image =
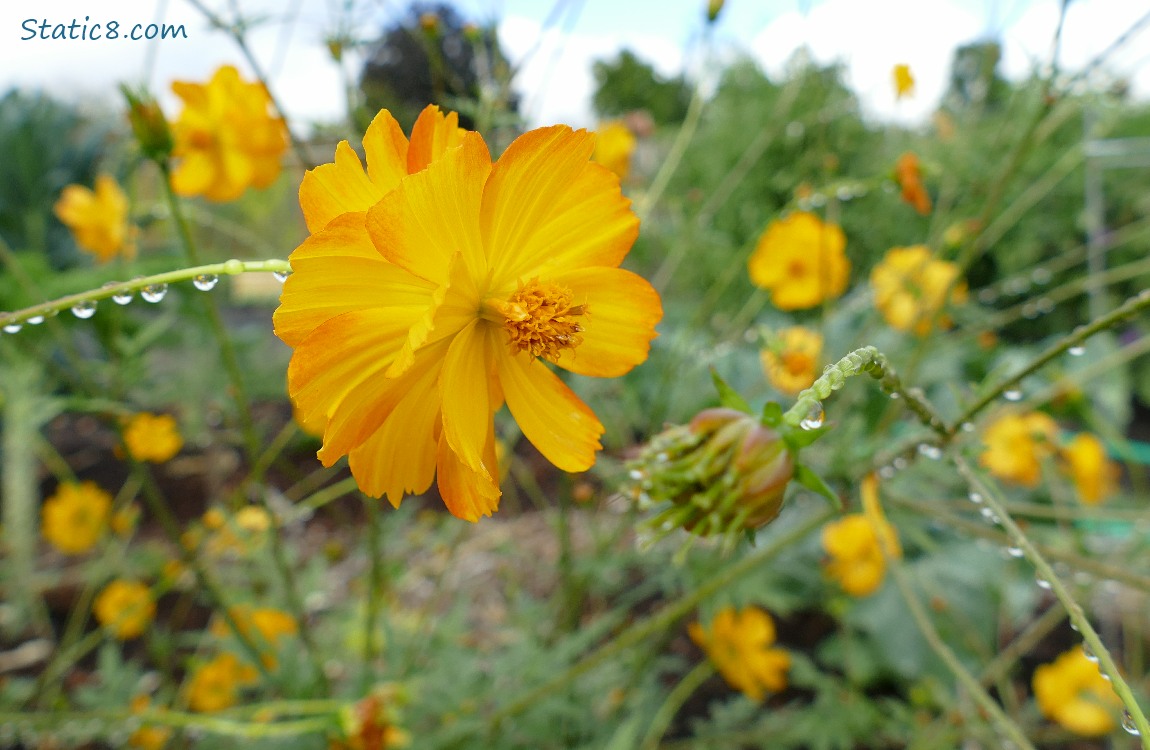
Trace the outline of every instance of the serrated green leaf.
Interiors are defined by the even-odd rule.
[[[843,510],[843,504],[839,497],[824,480],[807,467],[801,464],[795,464],[794,479],[808,489],[826,498],[838,512]]]
[[[719,394],[720,400],[720,404],[725,407],[735,409],[748,414],[753,412],[748,402],[736,391],[727,384],[718,373],[717,368],[711,367],[711,373],[713,382]]]

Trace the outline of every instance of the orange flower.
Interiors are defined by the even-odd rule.
[[[113,498],[93,482],[87,481],[78,484],[64,483],[59,486],[55,494],[42,505],[42,533],[45,539],[63,553],[75,555],[84,553],[92,549],[107,531]]]
[[[135,730],[128,738],[128,745],[133,748],[138,748],[142,750],[162,750],[167,744],[172,734],[172,729],[165,727],[144,725]],[[137,695],[131,700],[130,707],[133,714],[138,714],[150,709],[150,699],[145,695]]]
[[[748,265],[751,279],[754,284],[771,292],[771,302],[780,310],[808,309],[842,294],[847,285],[851,265],[844,254],[846,239],[840,227],[822,222],[818,216],[805,212],[796,212],[783,219],[772,221],[760,237]]]
[[[909,96],[913,95],[915,87],[915,79],[908,64],[896,64],[892,71],[892,76],[897,100]]]
[[[896,247],[888,251],[881,262],[872,269],[870,281],[875,293],[875,304],[888,324],[898,330],[913,331],[920,336],[926,336],[932,329],[932,323],[936,316],[943,327],[949,326],[949,318],[938,314],[948,300],[953,303],[964,303],[968,297],[965,282],[956,281],[960,273],[957,264],[934,259],[926,246],[916,245],[909,247]]]
[[[229,201],[240,197],[248,187],[265,188],[280,174],[282,157],[287,147],[287,132],[282,118],[269,114],[271,99],[262,83],[244,82],[234,66],[226,65],[219,68],[207,84],[178,81],[172,84],[172,91],[184,101],[184,109],[172,128],[175,145],[173,156],[178,160],[172,175],[172,186],[176,193],[185,196],[202,195],[212,201]]]
[[[848,515],[825,526],[822,533],[822,546],[830,557],[825,569],[827,576],[836,581],[846,593],[858,597],[865,597],[875,592],[881,585],[885,575],[886,556],[901,557],[901,549],[895,529],[886,521],[879,504],[877,479],[872,473],[862,481],[861,490],[864,513]]]
[[[1080,500],[1085,504],[1094,505],[1099,503],[1114,492],[1117,486],[1118,467],[1108,459],[1105,447],[1097,437],[1088,433],[1079,433],[1061,452],[1066,469],[1073,479]]]
[[[114,580],[103,589],[94,602],[93,609],[97,620],[118,639],[127,640],[139,637],[155,617],[156,606],[148,586],[136,581]]]
[[[896,178],[901,190],[902,200],[912,206],[921,215],[928,215],[932,207],[932,202],[922,182],[920,162],[914,153],[908,152],[901,155],[896,163],[895,172]]]
[[[609,169],[617,175],[621,181],[625,181],[629,174],[632,155],[636,145],[636,138],[629,128],[620,120],[614,120],[605,123],[601,123],[597,132],[597,138],[593,159]]]
[[[782,393],[793,395],[812,385],[819,373],[819,365],[822,352],[823,338],[819,333],[803,327],[791,327],[778,332],[768,346],[761,351],[761,358],[764,369],[771,384]]]
[[[237,703],[241,687],[255,682],[257,676],[254,668],[243,664],[233,653],[223,652],[193,671],[186,686],[187,701],[190,710],[200,712],[213,712],[229,708]]]
[[[791,659],[786,650],[770,647],[776,640],[775,626],[769,614],[754,606],[738,611],[726,606],[717,613],[708,629],[704,629],[697,621],[687,626],[691,639],[706,652],[708,657],[726,681],[753,701],[761,702],[768,692],[778,692],[786,688]]]
[[[1038,411],[1022,414],[1006,414],[989,425],[983,435],[984,450],[980,457],[980,462],[993,476],[1029,487],[1037,486],[1041,476],[1041,460],[1054,454],[1058,432],[1057,424],[1048,416]]]
[[[94,255],[101,264],[120,256],[130,259],[135,256],[134,231],[129,222],[127,198],[115,180],[110,176],[102,174],[95,179],[95,191],[76,184],[66,186],[52,209],[58,219],[70,229],[78,246]]]
[[[129,455],[136,461],[162,463],[174,457],[183,446],[183,441],[174,418],[165,414],[138,413],[129,419],[124,429],[123,439]]]
[[[500,496],[492,417],[505,400],[525,435],[550,461],[564,471],[584,471],[593,465],[603,428],[592,412],[540,359],[580,374],[604,377],[620,376],[645,359],[662,311],[658,295],[645,280],[618,267],[637,235],[638,223],[613,174],[590,161],[594,134],[559,126],[534,130],[515,140],[494,164],[480,135],[459,130],[429,109],[416,124],[409,144],[389,114],[381,111],[366,134],[367,175],[342,143],[334,164],[318,168],[301,188],[301,204],[314,234],[290,256],[293,269],[275,315],[276,333],[295,350],[288,371],[289,392],[304,422],[327,421],[319,457],[329,467],[345,453],[360,489],[398,505],[405,493],[423,493],[437,476],[441,496],[453,514],[472,521],[495,510]]]
[[[1037,704],[1043,715],[1075,733],[1084,736],[1101,736],[1110,733],[1116,725],[1114,716],[1122,704],[1109,682],[1102,676],[1096,664],[1088,659],[1082,647],[1078,646],[1060,655],[1054,662],[1037,667],[1033,676],[1033,689]]]

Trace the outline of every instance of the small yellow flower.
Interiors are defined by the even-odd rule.
[[[932,202],[922,182],[921,169],[917,156],[913,153],[908,152],[901,155],[896,163],[895,172],[896,178],[900,187],[902,200],[912,206],[921,215],[928,215],[932,207]]]
[[[105,263],[120,255],[129,259],[135,256],[134,231],[129,222],[127,198],[115,180],[110,176],[102,174],[96,177],[94,191],[76,184],[66,186],[52,209],[58,219],[70,229],[78,246],[82,249],[95,255],[99,263]]]
[[[233,65],[219,67],[207,84],[177,81],[172,84],[172,91],[184,101],[184,109],[172,127],[175,144],[173,155],[177,160],[172,176],[172,187],[178,194],[191,197],[201,195],[213,201],[228,201],[239,198],[248,187],[265,188],[280,174],[282,157],[287,147],[287,132],[282,118],[269,114],[271,99],[262,83],[243,81]]]
[[[1022,414],[1007,414],[997,419],[987,427],[983,435],[984,450],[980,457],[980,464],[996,477],[1028,487],[1037,487],[1041,477],[1041,461],[1054,454],[1058,433],[1057,424],[1048,416],[1038,411]]]
[[[402,693],[393,685],[380,685],[368,696],[343,711],[342,721],[343,739],[332,744],[332,750],[388,750],[405,747],[411,743],[409,734],[396,726],[399,716],[398,708],[404,701]]]
[[[93,610],[97,620],[119,640],[128,640],[140,636],[155,617],[156,606],[151,594],[149,587],[139,582],[118,579],[111,582],[98,595],[93,605]]]
[[[261,641],[273,649],[277,647],[281,639],[294,635],[298,632],[298,626],[293,616],[283,611],[272,608],[256,608],[246,605],[239,605],[229,609],[242,635],[250,638],[254,636],[257,643]],[[232,634],[230,627],[222,618],[216,618],[211,627],[211,633],[217,637],[223,638]],[[274,669],[278,663],[274,654],[265,653],[260,656],[265,665],[270,669]]]
[[[113,532],[122,537],[130,536],[136,530],[140,515],[140,506],[134,503],[131,503],[114,512],[110,521],[110,525]]]
[[[946,304],[948,289],[950,304],[961,304],[968,298],[965,282],[956,281],[960,271],[956,264],[946,261],[935,260],[926,246],[916,245],[909,247],[897,247],[889,250],[882,261],[872,269],[870,280],[874,290],[876,306],[888,324],[898,330],[911,331],[922,337],[930,333],[932,320],[937,316],[941,326],[949,325],[949,320],[938,312]]]
[[[1043,715],[1074,733],[1085,736],[1100,736],[1110,733],[1116,726],[1115,715],[1122,705],[1109,682],[1102,676],[1096,664],[1088,659],[1082,647],[1078,646],[1060,655],[1054,662],[1037,667],[1033,676],[1032,685],[1037,704]]]
[[[886,571],[886,556],[901,557],[901,549],[895,529],[884,519],[878,500],[877,478],[872,474],[863,479],[861,490],[864,513],[848,515],[825,526],[822,533],[822,546],[830,557],[825,569],[827,576],[836,581],[846,593],[860,598],[874,593],[881,585]]]
[[[1079,433],[1061,452],[1066,469],[1073,479],[1080,500],[1085,504],[1094,505],[1099,503],[1115,492],[1119,473],[1118,466],[1108,459],[1105,447],[1097,437],[1088,433]]]
[[[818,376],[823,344],[823,338],[819,333],[803,327],[791,327],[778,332],[761,352],[761,360],[768,379],[773,386],[782,393],[793,395],[810,386]]]
[[[160,463],[167,461],[176,455],[182,447],[183,441],[174,418],[165,414],[140,413],[130,418],[124,428],[123,439],[129,455],[137,461]]]
[[[187,704],[192,711],[203,712],[219,711],[236,705],[241,687],[255,682],[257,676],[254,668],[244,664],[232,653],[223,652],[194,670],[186,686]]]
[[[77,555],[91,550],[107,531],[113,498],[90,480],[78,484],[66,483],[59,485],[56,493],[45,502],[42,508],[42,533],[45,539],[63,553]]]
[[[267,531],[271,527],[272,519],[264,508],[253,505],[248,505],[236,512],[234,520],[239,529],[250,534],[260,534]]]
[[[621,181],[625,181],[629,174],[632,155],[637,142],[636,138],[629,128],[620,120],[614,120],[600,124],[597,133],[595,150],[592,158],[616,174]]]
[[[909,65],[905,64],[896,64],[892,71],[892,76],[896,95],[896,99],[912,96],[915,88],[915,79]]]
[[[702,649],[729,685],[741,691],[753,701],[761,702],[768,692],[778,692],[786,688],[791,661],[789,653],[783,649],[771,647],[776,638],[774,622],[768,613],[753,606],[738,611],[727,606],[717,613],[708,629],[704,629],[697,621],[687,626],[690,637]]]
[[[805,212],[796,212],[783,219],[772,221],[760,237],[756,248],[749,261],[749,274],[754,284],[771,292],[772,303],[780,310],[807,309],[839,296],[846,288],[851,266],[844,253],[846,241],[840,226],[825,223],[816,215]]]
[[[166,745],[172,734],[172,730],[166,727],[145,725],[134,731],[128,738],[128,745],[139,750],[162,750]],[[145,695],[137,695],[132,700],[130,706],[132,713],[139,714],[150,708],[150,699]]]

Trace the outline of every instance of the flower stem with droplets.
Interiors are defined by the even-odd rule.
[[[997,516],[1012,542],[1022,549],[1024,556],[1035,566],[1037,575],[1049,583],[1050,589],[1066,610],[1073,624],[1078,628],[1086,645],[1097,656],[1100,669],[1110,678],[1115,693],[1119,696],[1139,733],[1142,746],[1145,750],[1150,750],[1150,724],[1109,652],[1090,622],[1081,606],[1073,597],[1047,561],[1015,522],[999,499],[994,489],[977,474],[962,457],[956,456],[954,460],[959,472],[973,489],[982,495],[983,501]]]

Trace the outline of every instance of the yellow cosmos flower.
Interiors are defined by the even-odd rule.
[[[593,159],[615,173],[621,181],[625,181],[629,174],[631,158],[637,142],[636,138],[629,128],[620,120],[614,120],[605,123],[601,123],[597,132],[597,138]]]
[[[160,726],[141,726],[128,737],[128,746],[142,750],[162,750],[172,736],[172,729]],[[139,714],[150,708],[150,699],[145,695],[137,695],[131,700],[130,707],[133,714]]]
[[[103,589],[94,601],[93,610],[97,620],[117,638],[121,640],[128,640],[140,636],[155,617],[156,606],[148,586],[136,581],[114,580]]]
[[[130,259],[135,256],[134,229],[130,226],[128,214],[128,199],[112,177],[103,174],[96,177],[94,191],[76,184],[66,186],[52,209],[58,219],[68,227],[80,248],[93,254],[101,264],[120,256]]]
[[[137,461],[161,463],[173,458],[183,446],[183,441],[174,418],[170,415],[160,414],[140,413],[130,418],[124,428],[123,439],[129,455]]]
[[[930,333],[932,321],[946,302],[949,289],[949,303],[960,304],[967,300],[967,289],[964,282],[955,282],[960,272],[957,265],[947,261],[935,260],[926,246],[917,245],[909,247],[896,247],[888,251],[881,262],[872,269],[870,279],[875,295],[875,304],[887,323],[898,330],[914,332],[922,337]],[[949,325],[949,320],[940,314],[939,319],[941,325]]]
[[[761,702],[768,692],[778,692],[786,688],[791,659],[786,650],[771,647],[776,638],[775,627],[769,613],[752,606],[738,611],[730,607],[725,607],[717,613],[709,628],[705,629],[696,621],[687,627],[690,637],[706,654],[728,684],[742,692],[753,701]]]
[[[901,558],[901,546],[894,528],[886,521],[879,504],[877,478],[872,473],[862,481],[861,490],[864,513],[848,515],[825,526],[822,533],[822,546],[830,557],[825,568],[827,576],[838,583],[846,593],[858,597],[865,597],[875,592],[881,585],[885,575],[886,556]]]
[[[1123,706],[1109,682],[1102,676],[1096,664],[1088,659],[1082,647],[1078,646],[1060,655],[1054,662],[1036,667],[1032,683],[1036,701],[1043,715],[1074,733],[1085,736],[1100,736],[1110,733],[1116,727],[1115,714]]]
[[[823,343],[823,338],[819,333],[803,327],[791,327],[778,332],[768,346],[761,351],[761,360],[768,379],[773,386],[782,393],[793,395],[810,386],[818,376]]]
[[[1041,477],[1041,461],[1054,453],[1059,429],[1052,418],[1038,411],[1022,414],[1006,414],[989,425],[983,435],[984,450],[980,457],[980,464],[996,477],[1029,487],[1037,486]]]
[[[276,334],[295,350],[288,371],[289,392],[304,422],[327,421],[319,459],[329,467],[344,454],[362,491],[398,504],[405,493],[423,493],[437,476],[439,491],[451,513],[472,521],[495,510],[500,496],[492,417],[505,401],[527,438],[555,465],[565,471],[584,471],[593,465],[603,427],[586,406],[540,359],[583,375],[618,377],[645,359],[662,311],[658,295],[645,280],[618,267],[635,239],[639,225],[613,174],[590,160],[595,136],[560,125],[534,130],[516,139],[494,164],[480,135],[457,130],[434,113],[420,119],[408,144],[390,114],[381,111],[366,134],[367,174],[342,143],[334,164],[314,170],[301,188],[301,203],[313,235],[291,254],[292,271],[275,314]]]
[[[1074,437],[1061,453],[1066,469],[1073,479],[1079,497],[1082,502],[1089,505],[1099,504],[1116,490],[1119,471],[1117,465],[1108,459],[1105,447],[1097,437],[1088,433],[1080,433]]]
[[[254,636],[257,642],[261,642],[275,649],[281,640],[298,632],[297,622],[293,616],[286,612],[272,608],[255,608],[245,605],[230,608],[231,614],[242,634],[250,638]],[[211,627],[211,633],[219,638],[229,637],[233,632],[222,618],[214,621]],[[265,652],[260,657],[269,670],[276,668],[278,662],[274,654]]]
[[[188,706],[192,711],[203,712],[219,711],[233,706],[237,703],[240,689],[244,686],[255,682],[257,675],[253,667],[244,664],[232,653],[224,652],[199,666],[191,675],[186,686],[186,695]]]
[[[173,155],[177,160],[172,176],[172,187],[178,194],[191,197],[201,195],[213,201],[228,201],[239,198],[248,187],[264,188],[271,184],[280,173],[282,156],[287,148],[287,132],[282,118],[269,114],[271,99],[261,82],[244,82],[233,65],[219,67],[207,84],[178,81],[172,84],[172,91],[184,101],[184,109],[172,127],[175,144]]]
[[[892,71],[892,77],[895,89],[896,99],[912,96],[915,88],[915,79],[909,65],[905,64],[896,64]]]
[[[42,508],[42,533],[45,539],[62,553],[75,555],[82,554],[92,549],[107,531],[113,498],[90,480],[78,484],[68,483],[61,484],[54,495],[45,502]]]
[[[781,310],[807,309],[841,295],[846,287],[851,266],[844,253],[846,241],[841,228],[832,224],[826,224],[816,215],[805,212],[796,212],[781,220],[772,221],[760,237],[756,248],[749,261],[749,274],[754,284],[771,292],[772,303]]]

